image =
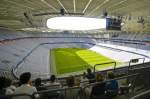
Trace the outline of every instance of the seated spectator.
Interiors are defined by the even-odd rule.
[[[7,79],[6,80],[5,85],[6,83],[5,93],[6,95],[10,95],[13,94],[16,88],[13,84],[12,81],[13,80]]]
[[[56,81],[56,76],[55,75],[51,75],[50,80],[46,85],[45,83],[46,88],[49,90],[53,90],[61,88],[61,84],[60,83]],[[51,99],[55,98],[53,99],[57,98],[55,99],[63,97],[62,96],[62,95],[60,91],[55,91],[53,92],[52,92],[48,94],[47,95],[48,99],[49,99],[53,98]]]
[[[56,76],[55,75],[51,75],[50,80],[50,82],[46,84],[45,84],[48,88],[49,89],[56,89],[61,88],[61,84],[58,82],[56,82]]]
[[[106,87],[105,89],[106,85],[105,87],[105,82],[102,81],[104,81],[104,77],[100,74],[98,74],[100,73],[96,74],[96,84],[92,87],[91,96],[90,94],[90,99],[107,99],[107,97],[105,95],[105,91]]]
[[[7,80],[8,79],[4,77],[0,77],[0,99],[9,99],[11,98],[5,95],[6,94],[6,90],[7,84],[6,85]]]
[[[68,89],[67,89],[65,93],[63,94],[66,94],[66,99],[78,99],[79,95],[80,94],[79,89],[73,89],[72,90],[70,87],[74,87],[75,85],[75,77],[73,76],[71,76],[66,79],[67,87],[67,88],[70,88],[71,89]]]
[[[5,95],[6,90],[5,92],[5,86],[6,78],[4,77],[0,77],[0,95]]]
[[[75,82],[75,80],[74,76],[71,76],[67,78],[66,81],[68,87],[73,87]]]
[[[47,90],[44,86],[43,88],[43,84],[41,82],[41,78],[37,78],[36,80],[35,78],[35,86],[37,90],[37,91],[46,90]]]
[[[115,78],[115,76],[113,72],[108,72],[107,74],[109,80],[111,80],[106,82],[106,86],[107,94],[111,96],[116,96],[118,94],[118,90],[119,88],[117,80],[113,79]]]
[[[95,81],[95,76],[93,72],[92,74],[92,71],[89,67],[87,70],[87,75],[86,76],[88,80],[89,78],[89,83],[94,83]]]
[[[41,78],[37,78],[36,80],[35,78],[35,87],[38,87],[43,86],[41,82]]]
[[[16,89],[14,93],[17,94],[27,94],[31,95],[36,92],[37,92],[37,89],[31,85],[31,79],[30,81],[31,75],[31,73],[30,72],[26,72],[22,74],[21,75],[19,79],[21,84],[21,86],[17,88]],[[15,97],[15,99],[31,99],[27,96],[17,96],[19,97]],[[36,98],[39,98],[39,95],[35,95]]]
[[[81,82],[80,78],[81,77],[75,77],[75,86],[80,86],[80,80]]]
[[[80,85],[80,87],[83,87],[89,83],[89,81],[86,77],[86,73],[84,72],[81,78]]]

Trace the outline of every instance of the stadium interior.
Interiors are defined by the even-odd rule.
[[[150,23],[150,0],[1,0],[0,3],[0,99],[69,99],[150,99]],[[106,19],[106,28],[93,29],[89,30],[54,29],[47,27],[47,20],[56,17],[82,17],[94,19]],[[2,77],[11,80],[16,87],[20,87],[21,75],[30,71],[32,83],[30,86],[35,86],[36,79],[40,78],[43,85],[36,89],[43,88],[42,90],[38,90],[31,94],[23,93],[17,95],[15,90],[13,94],[2,94],[3,89],[7,89],[8,86],[4,88]],[[94,97],[94,87],[104,83],[106,84],[115,80],[118,84],[117,92],[111,91],[106,88],[103,94]],[[56,75],[56,82],[60,82],[61,88],[56,85],[47,85],[50,81],[51,75]],[[92,80],[88,78],[88,69],[92,70],[94,77]],[[97,75],[103,75],[103,81],[97,81]],[[69,86],[68,82],[72,77],[75,79],[71,83],[74,85]],[[111,71],[114,77],[109,79],[109,74]],[[84,76],[89,80],[83,81]],[[81,24],[79,21],[78,23],[79,27]],[[88,23],[85,27],[89,27]],[[35,96],[39,94],[38,98]]]

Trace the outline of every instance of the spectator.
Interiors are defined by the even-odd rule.
[[[51,90],[56,89],[57,89],[61,88],[61,84],[58,82],[56,82],[56,76],[55,75],[51,75],[50,80],[50,82],[45,85],[47,89]],[[55,98],[60,98],[61,96],[61,92],[59,91],[55,91],[57,92],[53,92],[49,93],[47,97],[51,99],[52,97],[52,99]]]
[[[6,95],[10,95],[13,94],[16,88],[13,84],[12,81],[13,80],[8,79],[7,78],[5,83],[6,85],[5,93]]]
[[[75,82],[75,78],[72,76],[68,77],[66,80],[68,88],[69,87],[73,87]]]
[[[66,99],[79,99],[79,95],[80,93],[79,89],[67,89],[65,94],[64,92],[65,95],[66,93]],[[71,76],[66,79],[67,84],[67,88],[74,87],[75,85],[75,77],[73,76]]]
[[[0,95],[5,95],[5,86],[6,78],[4,77],[0,77]]]
[[[80,78],[81,77],[75,77],[75,86],[80,86],[80,80],[81,82]]]
[[[84,72],[81,78],[80,85],[80,87],[83,87],[88,84],[88,79],[86,77],[86,73]]]
[[[108,79],[111,80],[106,82],[106,86],[107,94],[111,96],[116,96],[118,93],[118,89],[119,89],[117,80],[114,79],[115,77],[114,73],[111,71],[107,73]]]
[[[49,88],[47,89],[56,89],[61,88],[61,84],[60,83],[56,81],[56,76],[55,75],[51,75],[50,80],[50,82],[45,85]]]
[[[37,90],[37,91],[46,90],[47,90],[43,85],[41,82],[41,78],[37,78],[36,80],[35,78],[35,86]]]
[[[87,75],[86,76],[88,80],[89,78],[89,83],[94,83],[95,81],[95,77],[94,72],[93,74],[90,68],[88,68],[87,71]]]
[[[36,92],[37,92],[37,89],[31,85],[31,79],[30,81],[31,75],[31,73],[30,72],[26,72],[22,74],[21,75],[19,79],[21,84],[21,86],[17,88],[16,87],[15,94],[27,94],[31,95]],[[19,96],[14,99],[31,99],[27,96]],[[39,98],[39,95],[35,95],[36,98]]]
[[[50,84],[52,85],[56,85],[61,83],[56,82],[56,76],[55,75],[51,75],[50,80]]]
[[[8,85],[8,79],[4,77],[0,77],[0,99],[10,99],[10,97],[6,96],[5,97],[7,90],[7,88],[6,88]]]
[[[36,80],[35,78],[35,87],[39,87],[42,86],[41,82],[41,78],[37,78]]]
[[[102,81],[104,81],[104,77],[100,74],[98,74],[100,73],[96,74],[96,84],[92,87],[91,96],[90,94],[90,99],[107,99],[107,97],[105,95],[105,88],[106,90],[105,86],[106,88],[105,84],[106,86],[105,82]]]

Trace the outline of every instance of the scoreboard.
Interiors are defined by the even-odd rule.
[[[106,18],[106,30],[121,30],[121,23],[122,21],[120,19],[112,18]]]

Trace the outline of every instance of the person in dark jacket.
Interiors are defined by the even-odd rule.
[[[109,81],[106,82],[106,87],[107,93],[108,95],[113,97],[117,95],[118,94],[118,90],[119,88],[117,80],[113,79],[115,78],[115,76],[113,72],[108,72],[107,74]]]
[[[35,78],[35,86],[37,90],[38,91],[47,90],[47,88],[45,88],[41,82],[42,82],[41,78],[37,78],[36,80]]]
[[[89,81],[89,83],[94,83],[95,81],[95,76],[93,72],[92,74],[92,70],[89,68],[88,67],[86,76]]]
[[[0,99],[9,99],[9,97],[5,96],[6,90],[5,89],[7,85],[6,86],[7,78],[3,77],[0,77]]]
[[[96,83],[92,88],[90,99],[107,99],[106,95],[105,97],[106,87],[105,89],[106,85],[106,83],[105,85],[103,74],[102,76],[99,72],[97,75],[96,73]]]

